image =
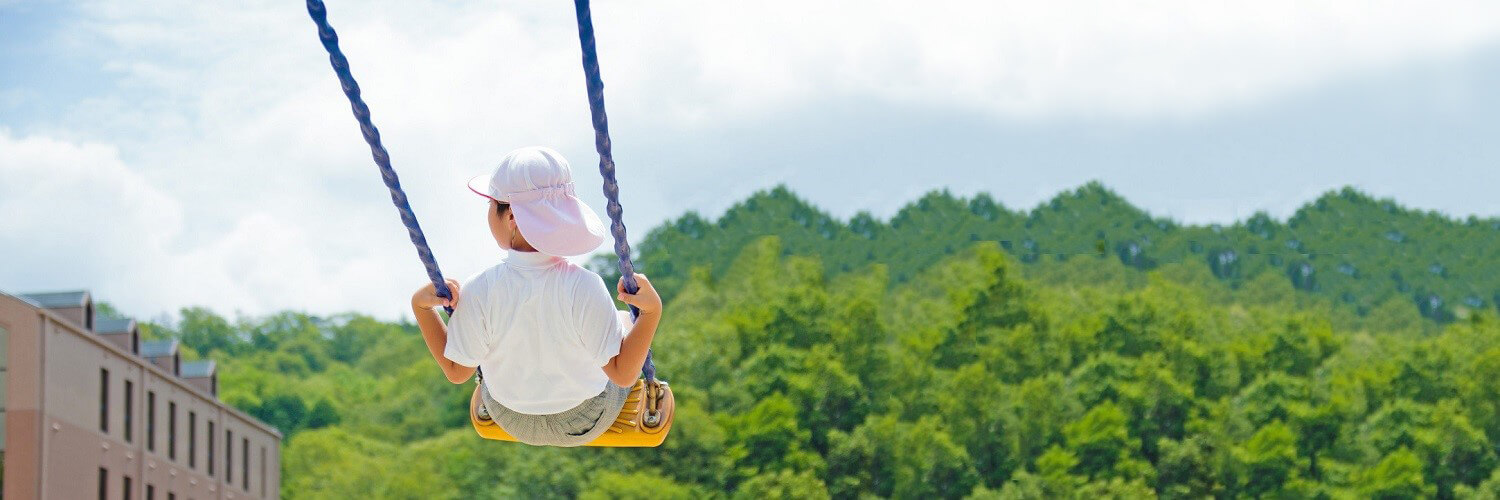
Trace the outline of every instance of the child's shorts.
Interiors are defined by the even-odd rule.
[[[572,408],[555,414],[545,415],[522,414],[511,410],[492,399],[486,386],[481,392],[484,405],[491,419],[518,441],[531,445],[544,446],[572,447],[581,446],[592,441],[607,431],[620,412],[630,392],[630,388],[618,386],[611,382],[606,382],[602,392]],[[480,379],[481,386],[487,381]]]

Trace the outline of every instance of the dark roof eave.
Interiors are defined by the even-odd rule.
[[[180,368],[180,376],[184,378],[201,378],[214,376],[216,373],[216,363],[212,360],[197,360],[183,362]]]
[[[95,326],[95,333],[104,335],[113,334],[129,333],[136,330],[138,324],[132,319],[124,318],[118,319],[96,319]]]
[[[178,353],[178,341],[169,339],[167,340],[154,340],[141,343],[140,348],[140,356],[144,358],[149,358],[171,356]]]
[[[75,291],[32,293],[19,294],[19,297],[42,308],[54,309],[61,308],[84,307],[89,301],[89,292],[85,290],[77,290]]]

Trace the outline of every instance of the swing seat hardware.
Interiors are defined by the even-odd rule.
[[[644,390],[646,396],[645,413],[642,422],[642,426],[648,429],[659,428],[663,420],[662,401],[671,397],[666,383],[653,379],[642,379],[645,385]]]
[[[675,400],[668,383],[657,380],[640,379],[632,388],[618,416],[610,424],[610,428],[597,438],[584,446],[593,447],[656,447],[663,443],[670,430],[674,416]],[[480,437],[500,441],[517,441],[514,437],[493,421],[483,403],[482,386],[477,386],[471,398],[471,424]]]

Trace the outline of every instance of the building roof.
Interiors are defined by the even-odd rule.
[[[212,360],[199,360],[195,361],[186,361],[181,363],[180,370],[180,376],[184,378],[191,378],[208,377],[214,375],[215,369],[215,362]]]
[[[178,342],[172,338],[165,340],[151,340],[142,342],[140,346],[140,356],[144,358],[150,358],[166,356],[170,356],[176,354],[178,349]]]
[[[88,292],[84,290],[72,291],[21,294],[20,297],[41,307],[51,309],[60,308],[83,307],[89,298]]]
[[[125,318],[96,318],[95,323],[95,332],[99,334],[113,334],[128,333],[135,328],[136,323],[133,319]]]

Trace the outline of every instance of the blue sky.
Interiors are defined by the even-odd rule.
[[[627,219],[635,234],[691,209],[711,216],[757,190],[783,184],[840,217],[864,210],[883,216],[930,189],[990,193],[1011,208],[1025,208],[1090,180],[1100,180],[1155,214],[1190,222],[1227,222],[1263,209],[1281,218],[1324,191],[1350,185],[1415,206],[1459,215],[1500,216],[1500,96],[1500,5],[1454,1],[1441,10],[1405,4],[1268,2],[1230,8],[1194,2],[929,2],[861,2],[776,2],[722,5],[675,1],[645,5],[599,2],[595,14]],[[263,1],[216,5],[179,0],[145,0],[135,3],[0,0],[0,245],[10,266],[0,269],[0,291],[88,288],[137,316],[150,317],[193,303],[250,315],[288,308],[322,312],[355,310],[394,319],[423,277],[300,3]],[[462,189],[462,179],[483,171],[510,148],[533,144],[556,146],[572,160],[585,201],[602,207],[570,8],[538,2],[332,2],[330,12],[436,253],[450,275],[467,276],[499,258],[482,224],[482,205]]]

